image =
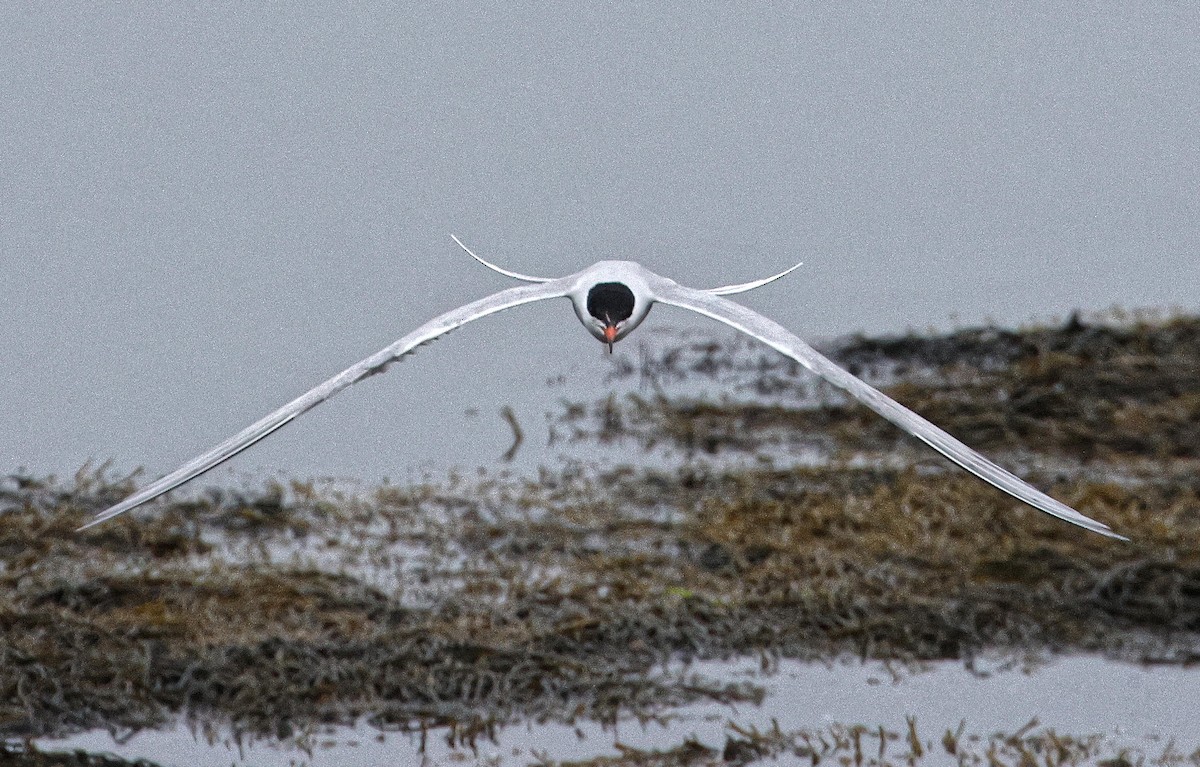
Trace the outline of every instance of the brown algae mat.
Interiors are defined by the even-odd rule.
[[[704,453],[774,451],[770,458],[727,465],[689,459],[591,472],[569,464],[533,479],[480,475],[345,495],[299,483],[245,494],[212,491],[133,513],[81,534],[74,528],[133,488],[103,471],[81,472],[72,484],[14,474],[0,484],[0,734],[18,739],[103,727],[121,733],[187,716],[258,736],[287,738],[317,725],[366,719],[384,729],[444,725],[465,742],[509,721],[650,716],[689,701],[755,701],[762,690],[662,670],[665,660],[759,654],[768,657],[966,660],[982,652],[1099,652],[1134,661],[1189,664],[1200,657],[1200,510],[1195,433],[1200,320],[1176,318],[1100,328],[1080,323],[1017,332],[967,331],[938,338],[847,343],[836,357],[879,371],[891,393],[1015,468],[1068,503],[1132,538],[1131,544],[1106,539],[1037,513],[913,446],[832,394],[817,392],[786,367],[763,365],[759,350],[715,343],[676,355],[674,372],[644,353],[641,374],[655,379],[656,392],[568,408],[558,423],[576,438],[661,444]],[[710,374],[753,397],[712,401],[671,396],[664,379]],[[820,465],[780,466],[789,446],[815,439],[830,451]],[[627,764],[706,764],[653,754]],[[707,373],[679,363],[707,355],[718,360]]]

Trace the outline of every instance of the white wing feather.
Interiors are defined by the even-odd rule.
[[[221,464],[327,399],[360,380],[383,371],[392,363],[402,358],[419,346],[435,339],[469,322],[512,307],[545,299],[567,296],[567,282],[555,281],[549,284],[515,287],[491,295],[440,315],[379,352],[359,362],[261,419],[227,440],[97,515],[80,529],[84,529],[103,522],[168,492]]]
[[[724,323],[761,341],[842,389],[900,428],[918,438],[961,467],[1021,501],[1046,513],[1089,530],[1117,539],[1128,540],[1105,525],[1080,513],[1040,491],[991,461],[919,415],[888,397],[837,365],[780,325],[741,305],[708,292],[683,287],[665,280],[663,285],[655,285],[656,301],[693,311]]]

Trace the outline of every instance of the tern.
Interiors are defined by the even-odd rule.
[[[689,288],[631,261],[600,261],[576,273],[560,278],[533,277],[504,269],[477,256],[453,234],[454,241],[475,260],[494,271],[527,284],[506,289],[444,313],[375,354],[350,367],[259,420],[227,440],[94,516],[81,530],[96,525],[163,495],[221,464],[354,383],[380,373],[418,348],[470,322],[510,308],[548,299],[569,298],[578,320],[610,350],[642,323],[655,303],[682,308],[724,323],[778,351],[843,390],[892,423],[921,440],[959,466],[1015,498],[1039,510],[1096,533],[1123,540],[1128,539],[1024,482],[932,423],[835,364],[781,325],[726,297],[767,285],[793,272],[800,263],[778,274],[750,282],[708,289]]]

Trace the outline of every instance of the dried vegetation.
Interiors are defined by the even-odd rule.
[[[1200,319],[1112,326],[1069,325],[1020,332],[968,331],[937,338],[850,342],[832,353],[888,385],[893,395],[1020,470],[1072,505],[1134,539],[1125,545],[1049,519],[917,450],[901,450],[904,462],[857,459],[895,453],[899,439],[889,426],[792,376],[796,373],[738,345],[699,344],[663,356],[645,355],[637,371],[657,385],[657,394],[567,408],[558,424],[576,438],[666,444],[693,454],[774,452],[762,461],[725,464],[688,460],[659,469],[547,470],[536,481],[484,476],[423,485],[389,486],[356,498],[299,484],[247,496],[215,493],[138,512],[80,534],[77,525],[132,489],[132,481],[84,471],[71,484],[14,475],[0,483],[0,733],[15,739],[99,727],[128,732],[183,714],[258,735],[287,737],[312,725],[368,718],[382,728],[447,725],[466,742],[515,717],[566,720],[652,713],[693,699],[754,700],[762,691],[659,670],[668,658],[741,655],[969,660],[980,651],[1097,651],[1137,660],[1188,664],[1200,658],[1200,426]],[[685,744],[677,755],[633,754],[623,764],[748,764],[766,754],[799,753],[800,734],[758,733],[716,755]],[[671,379],[709,376],[751,396],[715,401],[666,394]],[[1007,747],[1002,763],[1075,745],[1041,741],[979,743],[972,765]],[[782,465],[787,448],[807,440],[827,448],[826,459],[806,466]],[[881,750],[889,737],[850,731],[820,736],[840,744],[875,738]]]
[[[953,764],[963,767],[1004,767],[1008,765],[1038,767],[1079,767],[1086,764],[1101,767],[1132,767],[1136,765],[1179,766],[1200,764],[1200,750],[1185,755],[1172,741],[1149,753],[1142,747],[1129,747],[1100,735],[1080,737],[1059,734],[1049,729],[1039,728],[1036,719],[1014,733],[996,733],[988,736],[964,735],[965,724],[946,730],[936,742],[919,734],[916,721],[909,717],[905,732],[895,732],[879,726],[833,724],[819,730],[782,731],[777,724],[765,731],[742,728],[730,723],[723,748],[714,748],[690,739],[667,750],[643,750],[618,746],[619,755],[574,762],[543,762],[544,767],[743,767],[784,763],[806,765],[834,764],[861,767],[916,767],[923,764]]]
[[[1056,454],[1075,460],[1200,459],[1200,319],[1181,316],[1159,321],[1085,323],[1076,315],[1063,326],[1010,331],[989,328],[964,330],[941,336],[908,336],[888,339],[854,338],[834,345],[828,353],[853,372],[884,386],[891,395],[973,446],[990,451],[1032,448],[1039,454]],[[608,439],[635,438],[650,446],[666,442],[694,455],[731,450],[755,451],[772,444],[797,445],[810,440],[823,448],[893,450],[906,441],[895,428],[865,408],[850,405],[834,390],[813,386],[813,378],[799,374],[799,365],[742,341],[685,340],[662,351],[643,351],[639,365],[625,364],[616,378],[641,377],[657,394],[565,408],[559,419],[563,432],[575,437]],[[680,380],[711,380],[746,396],[736,399],[668,396],[662,388]]]

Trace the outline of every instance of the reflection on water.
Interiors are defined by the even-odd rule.
[[[479,763],[517,765],[542,760],[577,760],[621,753],[617,746],[664,750],[678,746],[689,736],[720,753],[735,725],[743,731],[798,730],[826,731],[830,725],[862,724],[874,731],[880,726],[904,736],[911,716],[929,752],[945,754],[941,737],[965,721],[964,736],[1016,732],[1036,718],[1036,729],[1074,736],[1099,736],[1115,750],[1131,748],[1157,758],[1171,741],[1185,755],[1200,745],[1200,675],[1181,667],[1143,667],[1092,656],[1073,656],[1020,668],[1005,663],[990,671],[977,663],[973,673],[954,661],[905,667],[850,662],[827,665],[784,661],[763,673],[758,659],[695,663],[690,670],[716,680],[761,684],[768,693],[762,704],[730,707],[709,703],[681,707],[659,721],[619,720],[615,726],[588,721],[574,725],[525,723],[498,730],[495,741],[479,740],[473,746],[447,744],[447,732],[430,730],[423,742],[420,734],[382,732],[365,725],[320,732],[300,743],[234,743],[218,734],[210,740],[181,724],[173,729],[141,733],[120,744],[103,731],[37,743],[44,750],[86,749],[180,765],[339,765]]]

